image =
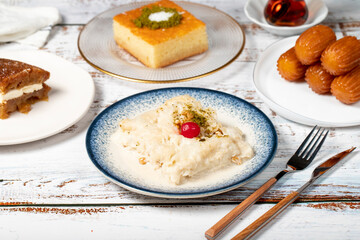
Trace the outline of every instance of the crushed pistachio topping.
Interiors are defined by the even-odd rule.
[[[200,126],[198,127],[206,128],[208,125],[206,117],[198,112],[194,111],[190,105],[186,105],[186,109],[185,109],[180,113],[177,111],[176,110],[173,114],[174,120],[174,124],[180,129],[182,123],[189,122],[189,121],[194,122]]]
[[[208,109],[199,109],[195,110],[190,104],[188,106],[187,104],[183,110],[179,112],[178,110],[174,111],[173,114],[174,124],[178,129],[180,132],[181,125],[187,122],[193,122],[200,126],[201,131],[199,136],[197,138],[200,142],[205,141],[207,140],[205,139],[215,135],[217,137],[223,137],[225,136],[220,128],[214,130],[210,125],[207,117],[210,117],[212,113],[212,110]]]
[[[169,8],[157,6],[152,6],[152,8],[150,8],[146,7],[142,9],[142,14],[137,19],[133,20],[134,23],[138,28],[147,27],[151,29],[168,28],[169,28],[180,24],[182,17],[182,15],[174,8]],[[163,21],[153,21],[149,19],[150,14],[161,13],[159,12],[164,12],[168,16],[169,16],[167,20]]]

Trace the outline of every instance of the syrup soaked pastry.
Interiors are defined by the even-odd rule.
[[[333,75],[337,75],[336,76],[344,74],[348,72],[360,64],[360,41],[355,37],[351,36],[347,36],[340,39],[328,46],[322,54],[321,58],[322,64],[327,71]]]
[[[321,64],[322,63],[318,63],[316,64],[308,67],[305,74],[305,79],[309,86],[315,93],[322,94],[329,93],[331,84],[334,78],[334,76],[327,72]]]
[[[289,81],[298,81],[303,80],[307,67],[307,66],[301,64],[301,63],[297,58],[295,52],[294,47],[284,53],[280,56],[277,62],[277,68],[280,75],[285,79]]]
[[[18,110],[19,112],[26,113],[31,110],[31,104],[32,104],[40,100],[48,100],[48,93],[51,88],[44,83],[50,76],[50,73],[38,67],[21,62],[7,59],[0,59],[0,119],[4,119],[8,118],[10,113]]]
[[[344,75],[335,78],[331,85],[331,93],[340,101],[346,104],[351,104],[355,103],[360,100],[360,66],[357,66],[357,67],[348,73]]]
[[[317,25],[310,28],[303,32],[296,41],[295,48],[296,55],[300,62],[305,65],[311,65],[319,61],[322,53],[328,45],[336,41],[336,36],[333,30],[327,26],[321,25]]]
[[[208,48],[208,41],[205,23],[196,18],[190,13],[173,2],[166,0],[162,0],[116,15],[113,19],[113,27],[115,42],[130,53],[145,65],[152,68],[160,68],[171,64],[191,56],[205,52]]]

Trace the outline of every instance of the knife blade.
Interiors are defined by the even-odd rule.
[[[318,166],[313,172],[313,175],[316,179],[322,175],[335,165],[346,156],[356,148],[357,147],[353,147],[349,149],[337,154]]]

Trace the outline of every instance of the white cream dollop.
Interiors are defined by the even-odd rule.
[[[169,12],[161,11],[160,12],[152,13],[148,17],[150,21],[160,22],[163,21],[168,21],[170,17],[172,17],[174,13],[173,12]]]
[[[26,86],[20,89],[15,89],[11,90],[5,94],[0,94],[0,102],[6,101],[12,99],[22,96],[22,95],[27,93],[31,93],[38,90],[42,89],[43,87],[42,83],[38,83],[40,84],[34,84]]]

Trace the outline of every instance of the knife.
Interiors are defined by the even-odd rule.
[[[299,197],[301,192],[302,192],[308,187],[316,180],[326,172],[334,166],[342,159],[355,149],[355,146],[349,149],[337,154],[315,168],[312,174],[311,179],[296,191],[291,193],[255,221],[231,239],[234,240],[249,239],[253,236],[262,228],[279,214],[285,209]]]

